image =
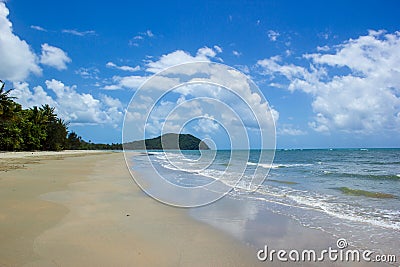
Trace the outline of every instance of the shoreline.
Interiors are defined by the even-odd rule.
[[[266,211],[256,214],[254,203],[244,202],[226,197],[215,203],[201,208],[189,209],[175,208],[161,203],[147,196],[135,183],[129,173],[122,153],[102,152],[72,153],[61,157],[52,155],[38,155],[23,167],[0,172],[0,266],[122,266],[282,266],[281,262],[261,262],[257,260],[257,251],[266,244],[272,249],[325,249],[329,246],[336,248],[336,239],[316,229],[310,229],[285,216]],[[336,263],[324,262],[324,266],[363,266],[363,262],[359,263]],[[322,263],[306,262],[304,266],[318,266]],[[27,157],[20,157],[17,162],[26,162]],[[251,241],[258,237],[258,242]]]
[[[399,254],[388,246],[380,246],[375,243],[365,242],[361,242],[352,235],[352,231],[332,232],[324,223],[318,224],[313,223],[314,217],[318,223],[320,216],[316,211],[312,214],[307,216],[301,217],[301,209],[289,206],[285,207],[284,204],[276,209],[279,202],[274,203],[273,199],[268,205],[263,204],[269,200],[261,201],[265,198],[256,193],[252,196],[243,197],[239,194],[232,192],[212,204],[196,208],[192,208],[188,209],[189,215],[198,221],[205,223],[219,230],[232,236],[237,240],[250,247],[255,253],[266,245],[271,249],[289,249],[306,250],[313,249],[320,252],[329,248],[342,250],[337,245],[338,240],[344,239],[347,242],[346,249],[359,251],[372,250],[375,255],[386,253],[385,255],[395,255]],[[325,260],[324,266],[364,266],[365,262],[338,262]],[[147,177],[152,174],[148,169],[148,164],[141,161],[136,161],[141,167],[135,167],[134,169],[139,172],[141,177]],[[338,225],[339,222],[332,217],[331,225]],[[147,182],[147,179],[141,179],[140,183]],[[307,266],[312,265],[316,263],[308,262]],[[137,165],[134,158],[133,157],[134,166]],[[387,266],[385,263],[379,266]],[[160,190],[158,186],[156,190]],[[309,221],[305,221],[307,217]]]

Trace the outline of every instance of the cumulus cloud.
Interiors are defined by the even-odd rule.
[[[110,124],[116,127],[121,122],[123,115],[123,110],[122,103],[117,99],[104,95],[97,99],[90,94],[79,93],[76,86],[67,86],[60,81],[54,79],[50,80],[46,80],[46,91],[42,86],[37,86],[30,90],[29,86],[26,82],[20,83],[14,83],[14,89],[11,94],[17,98],[24,108],[28,108],[34,106],[39,106],[45,104],[55,107],[57,114],[66,121],[72,124]],[[53,98],[49,93],[49,89],[54,94]]]
[[[119,66],[112,62],[109,62],[105,65],[109,68],[112,68],[124,71],[133,72],[139,71],[141,69],[140,66],[133,67],[129,66]]]
[[[151,61],[147,63],[147,67],[146,71],[152,73],[156,73],[161,71],[169,67],[180,64],[192,62],[205,61],[209,62],[211,59],[215,59],[217,55],[221,49],[211,48],[207,47],[203,47],[199,49],[194,57],[187,52],[182,50],[177,50],[171,53],[167,54],[161,56],[159,60],[155,61]]]
[[[5,80],[16,81],[21,81],[27,78],[32,73],[39,75],[41,73],[41,69],[36,62],[38,62],[37,57],[26,42],[13,33],[12,24],[8,19],[9,11],[4,2],[0,2],[0,57],[1,61],[0,68],[0,77]]]
[[[214,117],[207,114],[205,114],[204,118],[199,119],[197,125],[193,127],[196,131],[204,133],[210,133],[208,134],[214,133],[219,130],[219,124],[215,122],[214,121]]]
[[[280,57],[275,57],[258,61],[258,66],[262,68],[262,73],[271,77],[284,76],[289,82],[287,88],[292,91],[299,90],[309,94],[313,97],[312,107],[316,115],[313,121],[309,121],[309,126],[317,131],[324,132],[339,130],[347,132],[369,134],[378,133],[384,131],[400,131],[400,32],[388,33],[381,31],[369,31],[368,35],[349,40],[337,46],[335,53],[325,53],[324,49],[320,49],[320,53],[308,54],[303,56],[310,66],[308,67],[282,63]]]
[[[46,43],[42,45],[42,53],[40,57],[40,63],[48,66],[56,68],[58,70],[63,70],[67,69],[67,63],[70,63],[71,61],[66,52],[65,52],[61,49],[57,47],[51,46]]]
[[[212,47],[214,48],[205,47],[199,48],[194,56],[187,52],[182,50],[177,50],[168,54],[163,55],[157,60],[151,61],[150,59],[146,64],[145,71],[149,73],[156,73],[173,66],[185,63],[205,61],[210,63],[211,59],[216,59],[218,53],[223,50],[217,46]],[[126,88],[136,90],[151,76],[130,75],[132,76],[114,76],[112,79],[112,84],[109,84],[103,87],[104,90],[116,90]],[[162,90],[170,89],[170,86],[176,85],[176,79],[168,77],[158,76],[153,79],[153,84],[157,86],[153,89]],[[140,70],[139,66],[134,67],[126,66],[119,66],[112,62],[109,62],[105,65],[110,68],[114,68],[129,71]]]
[[[214,135],[221,126],[228,131],[234,147],[248,147],[248,142],[252,142],[262,135],[263,141],[262,147],[270,147],[275,140],[271,137],[275,134],[274,121],[279,118],[279,113],[270,106],[247,77],[239,72],[224,65],[204,62],[196,64],[184,65],[175,65],[175,67],[150,78],[136,94],[127,111],[127,122],[134,119],[134,123],[125,124],[126,134],[125,138],[132,140],[139,139],[144,133],[154,136],[159,135],[161,130],[171,129],[180,130],[190,121],[195,120],[194,125],[188,127],[200,134]],[[192,59],[198,57],[216,57],[216,52],[209,48],[198,49],[195,57],[185,53],[178,56]],[[165,62],[165,58],[177,54],[172,53],[160,58],[161,66],[168,66],[169,61]],[[247,134],[253,137],[248,139]]]
[[[30,90],[28,82],[15,82],[13,85],[14,89],[11,91],[11,95],[17,99],[17,102],[21,104],[25,108],[29,108],[35,106],[40,106],[45,104],[49,104],[51,106],[56,106],[56,103],[52,97],[48,95],[46,91],[44,90],[42,86],[37,86]]]
[[[169,67],[185,63],[205,61],[209,62],[213,59],[218,59],[217,55],[222,49],[215,45],[213,48],[205,47],[199,48],[194,56],[187,52],[182,50],[177,50],[168,54],[163,55],[157,60],[152,61],[152,60],[147,61],[145,71],[153,74],[161,71]],[[135,90],[140,87],[146,79],[147,79],[151,76],[145,76],[133,75],[131,76],[114,76],[112,79],[113,84],[108,84],[102,88],[106,90],[116,90],[126,88]],[[154,86],[158,88],[159,90],[168,89],[171,84],[175,84],[175,80],[173,78],[163,77],[157,77],[152,80]],[[127,71],[137,71],[141,69],[140,66],[133,67],[127,66],[119,66],[112,62],[108,62],[105,66]]]

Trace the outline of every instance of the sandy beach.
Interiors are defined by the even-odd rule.
[[[7,157],[4,153],[1,159],[3,165],[9,165],[0,172],[1,191],[0,196],[0,266],[197,266],[247,266],[257,264],[256,258],[249,247],[241,244],[233,238],[187,216],[185,210],[168,207],[153,200],[142,193],[130,177],[125,166],[122,153],[83,153],[67,153],[24,155]]]
[[[257,251],[264,243],[276,248],[301,248],[305,249],[335,247],[336,239],[320,231],[306,228],[286,217],[266,212],[262,213],[264,223],[258,226],[245,221],[245,212],[251,212],[251,207],[238,211],[237,203],[227,198],[212,205],[197,209],[190,210],[171,207],[157,202],[143,193],[130,177],[122,153],[73,151],[60,153],[4,153],[0,155],[2,168],[0,174],[0,266],[267,266],[287,266],[289,263],[269,262],[261,262],[257,260]],[[248,243],[247,237],[256,240],[257,235],[269,238],[259,240],[256,245]],[[324,266],[350,266],[349,264],[325,263]],[[316,266],[322,263],[300,263],[300,266]],[[221,221],[221,217],[233,219]],[[364,266],[353,262],[352,266]]]

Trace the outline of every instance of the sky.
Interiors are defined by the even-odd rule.
[[[57,114],[69,123],[69,128],[88,140],[105,143],[121,142],[125,113],[132,98],[146,80],[165,68],[184,63],[200,61],[222,63],[240,71],[255,83],[268,103],[268,110],[275,120],[277,148],[295,148],[400,147],[400,30],[399,1],[178,1],[76,1],[34,1],[0,0],[0,79],[6,82],[6,88],[14,88],[12,93],[25,108],[47,103],[55,107]],[[198,110],[204,116],[191,126],[190,131],[201,138],[212,138],[221,147],[227,146],[220,134],[217,139],[218,126],[216,115],[206,112],[204,106]],[[180,95],[171,96],[165,103],[173,106],[190,97],[181,90]],[[264,102],[255,103],[257,110],[262,109]],[[156,131],[148,133],[156,136]]]

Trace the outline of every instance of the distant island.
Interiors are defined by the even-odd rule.
[[[150,139],[141,140],[125,143],[123,145],[125,150],[208,150],[210,149],[206,143],[202,141],[198,138],[190,134],[181,134],[169,133],[158,137]]]

